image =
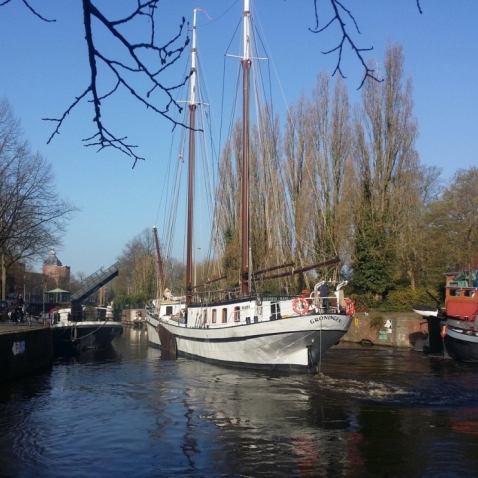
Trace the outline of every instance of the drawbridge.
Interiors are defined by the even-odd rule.
[[[119,272],[118,267],[116,263],[105,270],[101,268],[97,271],[85,279],[81,284],[78,290],[71,294],[71,304],[79,304],[89,296],[99,289],[101,287],[112,280],[113,278],[117,276]]]

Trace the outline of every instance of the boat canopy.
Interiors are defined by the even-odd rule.
[[[459,272],[454,279],[447,284],[448,287],[469,287],[469,270]],[[478,287],[478,279],[477,281],[478,274],[478,270],[471,270],[471,287]]]

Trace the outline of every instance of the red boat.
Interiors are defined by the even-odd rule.
[[[462,361],[478,361],[478,294],[477,271],[462,271],[449,281],[447,275],[446,296],[446,304],[443,328],[444,341],[447,353],[452,358]]]
[[[438,307],[420,306],[414,306],[415,312],[427,318],[429,326],[429,341],[435,343],[434,352],[443,351],[455,360],[466,361],[478,361],[478,271],[471,271],[465,270],[460,272],[447,274],[446,283],[445,310]],[[442,337],[437,337],[438,331]],[[442,342],[445,344],[443,349]]]

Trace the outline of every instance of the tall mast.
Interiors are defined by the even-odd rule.
[[[243,75],[243,134],[242,157],[242,189],[241,193],[242,201],[242,214],[241,233],[242,237],[241,254],[241,291],[243,295],[250,295],[249,260],[249,151],[250,135],[249,131],[250,127],[250,78],[251,56],[250,33],[250,15],[249,0],[244,0],[243,25],[243,48],[244,48],[242,61]]]
[[[159,276],[158,291],[158,297],[160,297],[164,289],[165,283],[164,269],[163,265],[158,236],[157,229],[154,225],[153,230],[154,240],[156,249],[157,259],[157,264]]]
[[[196,47],[196,15],[198,9],[194,9],[192,35],[191,63],[190,80],[189,105],[189,154],[188,158],[189,162],[188,175],[188,195],[187,218],[187,240],[186,263],[186,309],[189,305],[192,298],[192,274],[193,262],[192,253],[193,247],[192,243],[193,239],[193,217],[194,195],[194,181],[195,159],[195,115],[197,106],[196,99],[196,85],[197,77],[196,56],[197,52]]]

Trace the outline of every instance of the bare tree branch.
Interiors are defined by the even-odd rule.
[[[314,0],[314,10],[316,23],[315,28],[308,28],[312,33],[321,33],[327,29],[336,22],[338,23],[342,34],[341,40],[337,46],[327,51],[321,52],[324,54],[329,54],[334,52],[338,52],[337,64],[332,74],[333,77],[338,72],[342,78],[346,78],[342,70],[342,55],[344,47],[348,43],[353,52],[354,51],[364,70],[364,74],[358,89],[361,89],[366,79],[370,78],[376,81],[383,81],[375,76],[375,71],[368,66],[361,52],[373,50],[373,47],[367,48],[359,48],[346,29],[346,24],[343,16],[348,17],[353,21],[357,33],[361,34],[360,30],[354,16],[351,11],[344,6],[340,0],[329,0],[334,12],[333,17],[322,27],[320,27],[317,0]],[[422,13],[420,4],[420,0],[416,0],[418,11]]]
[[[124,87],[130,94],[148,108],[165,117],[176,125],[177,124],[170,114],[170,109],[173,105],[179,112],[183,108],[176,102],[172,95],[172,91],[186,83],[186,77],[180,85],[175,85],[171,87],[163,85],[156,77],[178,60],[189,42],[188,35],[179,47],[173,47],[181,38],[186,21],[183,17],[179,27],[179,32],[174,38],[163,46],[159,46],[155,43],[154,14],[159,0],[138,1],[136,9],[130,14],[124,18],[113,21],[108,20],[90,0],[83,0],[85,35],[88,48],[88,56],[91,74],[90,84],[83,95],[68,108],[67,115],[83,96],[91,94],[95,112],[93,120],[96,124],[97,131],[93,136],[84,139],[86,146],[98,146],[99,151],[110,146],[134,158],[133,169],[138,161],[144,159],[134,152],[135,145],[126,142],[127,137],[120,137],[108,130],[103,123],[101,117],[101,111],[102,101],[117,91],[120,87]],[[133,66],[127,65],[125,61],[120,61],[109,58],[102,54],[96,46],[92,23],[93,18],[98,20],[127,51],[127,60],[132,61]],[[145,43],[132,44],[121,33],[117,27],[143,15],[150,21],[151,35],[149,41]],[[116,84],[107,94],[101,95],[98,90],[98,61],[107,66],[116,78]],[[127,71],[137,73],[147,80],[150,86],[147,92],[139,92],[123,74]],[[162,108],[157,107],[151,98],[151,93],[158,89],[166,95],[166,106]],[[140,59],[140,54],[149,51],[157,53],[156,60],[148,64]],[[58,124],[54,134],[58,134],[65,115],[57,120]]]
[[[50,20],[47,19],[41,15],[29,4],[27,0],[22,0],[26,7],[35,15],[42,20],[46,22],[56,22],[56,19]]]
[[[162,73],[178,61],[190,41],[187,31],[187,21],[182,17],[177,34],[163,45],[159,45],[155,37],[155,15],[159,0],[136,0],[132,12],[122,18],[113,20],[107,17],[94,5],[93,0],[82,0],[83,10],[83,19],[90,71],[89,83],[84,90],[70,105],[60,117],[42,119],[58,123],[47,142],[49,144],[56,135],[60,134],[60,130],[67,117],[78,104],[85,99],[93,105],[94,113],[93,120],[97,132],[83,140],[86,146],[98,147],[98,151],[111,147],[134,159],[133,169],[138,160],[145,160],[134,151],[137,146],[127,142],[127,136],[118,135],[107,127],[102,120],[102,108],[105,108],[104,101],[122,89],[146,107],[168,119],[175,125],[187,126],[173,119],[172,110],[182,112],[182,106],[173,98],[173,92],[187,82],[189,75],[178,84],[170,86],[163,83],[159,79]],[[146,42],[133,43],[121,33],[120,28],[130,22],[145,19],[149,24]],[[121,58],[108,56],[102,52],[98,37],[95,32],[100,24],[120,46],[123,52]],[[116,80],[114,85],[106,93],[100,91],[100,82],[108,69]],[[31,12],[41,19],[50,22],[31,7],[27,0],[21,0]],[[130,77],[127,73],[135,73],[135,81]],[[12,0],[5,0],[0,6],[6,5]]]
[[[157,78],[180,58],[190,40],[187,32],[183,41],[186,20],[182,17],[177,34],[169,41],[163,45],[158,45],[156,40],[155,17],[159,0],[135,0],[135,5],[130,13],[122,18],[114,20],[108,18],[94,5],[93,0],[82,0],[83,10],[83,18],[90,70],[90,81],[84,92],[73,101],[60,118],[42,118],[46,121],[56,122],[57,126],[46,143],[50,143],[57,134],[69,114],[85,98],[92,103],[94,110],[93,121],[96,127],[96,133],[84,139],[85,145],[98,147],[98,151],[110,147],[114,148],[134,159],[133,169],[138,161],[145,159],[134,153],[137,146],[127,142],[127,136],[120,136],[108,130],[102,120],[102,102],[123,89],[147,108],[168,119],[175,125],[187,126],[173,119],[171,109],[181,112],[182,108],[171,94],[186,83],[189,75],[179,84],[171,86],[165,85]],[[344,6],[344,0],[328,0],[333,10],[333,15],[322,28],[319,23],[319,13],[318,0],[313,0],[316,25],[308,30],[314,33],[321,33],[337,22],[342,34],[341,41],[333,48],[322,53],[326,54],[337,53],[337,63],[332,75],[339,73],[341,77],[345,78],[342,66],[342,55],[347,45],[352,49],[362,66],[364,73],[358,89],[362,87],[367,77],[377,81],[381,81],[367,64],[362,54],[374,48],[360,48],[348,31],[345,19],[351,19],[359,35],[360,30],[352,12]],[[102,53],[98,43],[98,36],[94,33],[98,24],[105,28],[120,45],[125,53],[122,59],[113,58]],[[132,43],[121,33],[119,27],[144,18],[149,24],[149,33],[147,42]],[[100,76],[105,77],[101,65],[110,71],[116,79],[115,85],[105,93],[99,92]],[[30,5],[29,0],[21,0],[30,11],[44,22],[55,22],[45,18]],[[140,79],[134,85],[126,73],[133,73]],[[422,13],[420,0],[416,0],[417,9]],[[8,4],[12,0],[2,0],[0,6]],[[153,97],[153,93],[161,95],[161,100]],[[149,85],[144,89],[139,89],[139,84]],[[162,107],[158,106],[158,101],[165,101]],[[149,59],[145,60],[148,53]]]

